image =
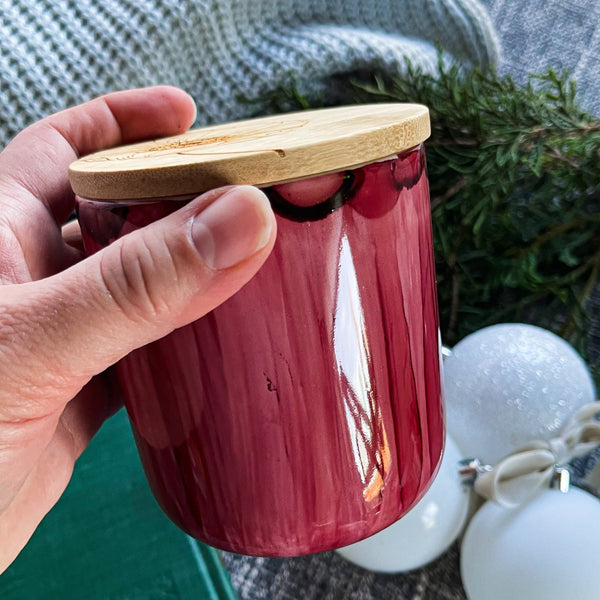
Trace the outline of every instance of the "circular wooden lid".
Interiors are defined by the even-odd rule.
[[[191,130],[181,135],[106,150],[79,159],[70,166],[70,181],[74,192],[83,198],[113,200],[159,197],[199,193],[227,184],[249,184],[263,187],[287,181],[359,166],[399,153],[423,142],[430,134],[429,114],[426,106],[400,103],[349,106],[298,112],[235,122]]]

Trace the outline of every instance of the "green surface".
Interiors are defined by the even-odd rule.
[[[122,411],[106,423],[78,463],[70,485],[60,501],[39,527],[35,535],[16,561],[0,578],[0,599],[5,600],[177,600],[181,599],[232,600],[236,597],[216,550],[197,542],[180,531],[165,517],[152,497],[143,474],[125,413]]]

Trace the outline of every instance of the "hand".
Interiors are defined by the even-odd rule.
[[[0,573],[10,564],[65,489],[75,462],[99,427],[121,404],[107,368],[132,350],[204,315],[240,288],[257,271],[272,249],[276,228],[273,214],[263,193],[252,187],[231,187],[206,193],[168,217],[130,234],[85,260],[72,223],[62,231],[61,226],[75,207],[67,176],[68,165],[79,156],[117,144],[184,132],[194,120],[195,109],[192,100],[183,92],[168,86],[114,93],[49,117],[22,131],[0,154]]]

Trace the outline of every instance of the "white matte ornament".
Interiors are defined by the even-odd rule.
[[[469,493],[467,488],[461,484],[458,472],[458,463],[462,457],[455,443],[447,436],[444,455],[436,478],[427,492],[414,508],[398,521],[384,530],[366,539],[338,550],[340,555],[357,565],[369,570],[390,573],[407,571],[423,566],[432,561],[446,551],[462,530],[466,519],[469,501]]]
[[[444,362],[444,372],[448,430],[465,457],[478,457],[483,463],[494,464],[517,448],[534,440],[548,440],[556,435],[567,419],[581,406],[595,400],[595,389],[589,370],[581,358],[567,342],[545,329],[525,324],[502,324],[485,328],[468,336],[456,345]]]
[[[531,501],[516,508],[508,509],[491,502],[484,504],[471,520],[463,539],[461,551],[461,573],[468,600],[598,600],[600,596],[600,501],[590,494],[577,488],[571,488],[568,493],[546,489]]]

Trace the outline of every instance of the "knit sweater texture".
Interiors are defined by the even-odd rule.
[[[427,70],[435,69],[437,44],[456,60],[484,67],[497,62],[497,42],[488,16],[477,0],[102,0],[0,0],[0,148],[23,127],[46,115],[113,90],[163,83],[181,86],[195,98],[198,106],[198,124],[229,121],[262,112],[265,97],[282,86],[295,85],[301,93],[335,103],[334,75],[360,70],[400,73],[406,68],[405,58]]]

